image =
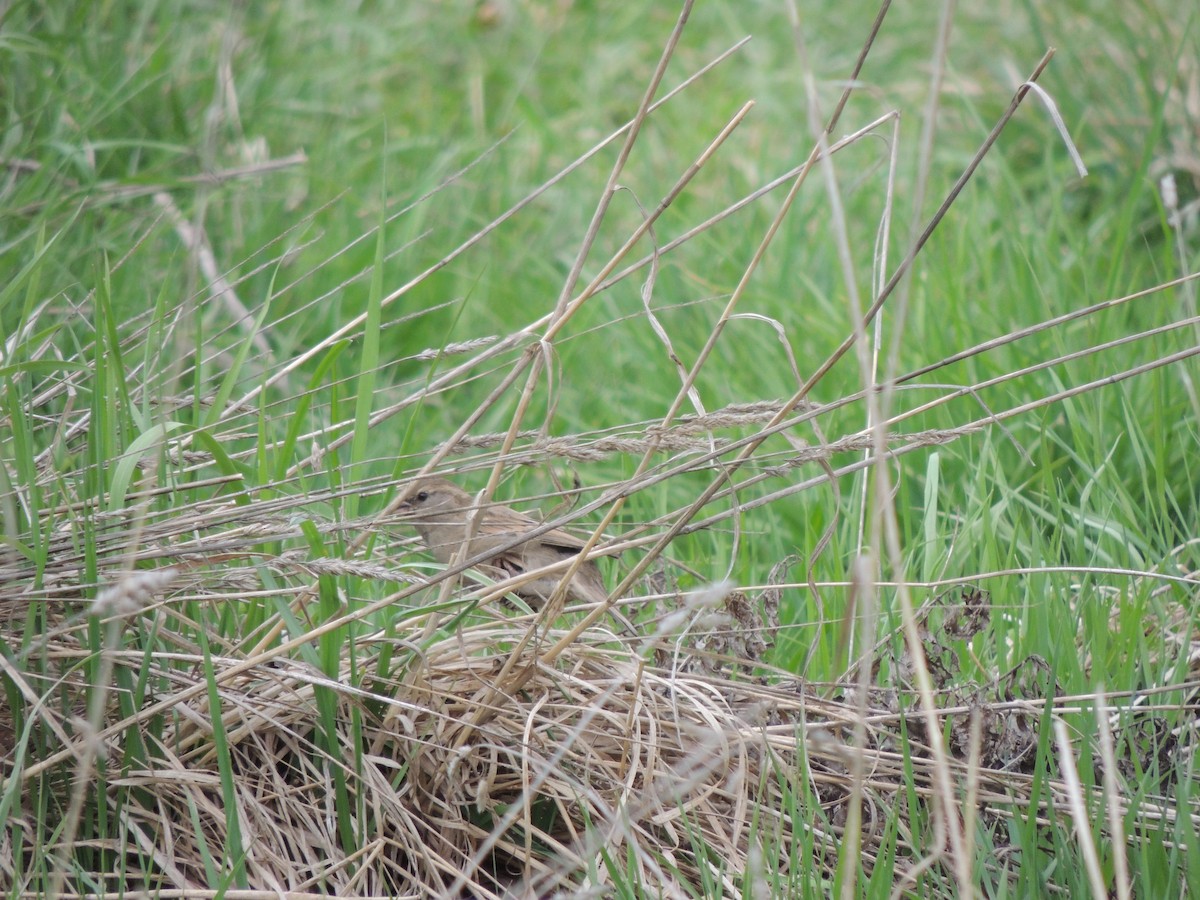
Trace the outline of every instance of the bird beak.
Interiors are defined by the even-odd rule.
[[[412,497],[415,492],[415,485],[411,485],[404,491],[403,498],[395,507],[395,514],[401,517],[411,516],[416,511],[413,506],[412,501]]]

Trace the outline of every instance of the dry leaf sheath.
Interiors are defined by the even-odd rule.
[[[584,547],[584,541],[564,531],[555,529],[504,550],[499,548],[541,524],[535,520],[506,506],[490,505],[477,512],[474,497],[456,485],[442,478],[430,478],[415,484],[399,512],[410,520],[435,558],[443,564],[469,559],[494,550],[498,551],[487,563],[477,566],[481,571],[498,579],[511,577],[556,563],[575,555]],[[567,599],[593,603],[604,602],[608,593],[596,564],[589,560],[579,566],[568,586]],[[564,572],[560,570],[523,584],[515,593],[534,604],[540,605],[552,595]],[[469,528],[471,536],[469,548],[460,557],[459,552],[468,534]]]

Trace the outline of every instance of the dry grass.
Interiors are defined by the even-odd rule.
[[[956,786],[955,825],[969,834],[977,817],[1000,835],[1009,816],[1047,815],[1078,801],[1093,807],[1102,792],[1055,779],[1036,791],[1031,776],[1042,720],[1092,706],[1098,716],[1131,709],[1145,697],[1063,697],[1038,701],[1036,661],[989,684],[943,692],[938,703],[952,752],[942,774],[914,717],[915,693],[904,688],[913,660],[891,660],[894,687],[857,698],[853,685],[815,685],[753,672],[746,652],[764,633],[740,594],[717,591],[689,599],[638,640],[598,625],[576,634],[551,661],[547,649],[570,633],[563,622],[536,627],[494,605],[476,609],[453,634],[424,645],[388,670],[380,651],[418,646],[426,610],[408,618],[403,630],[359,636],[353,663],[332,677],[303,660],[273,652],[249,659],[233,648],[210,657],[222,719],[214,721],[203,656],[183,649],[190,642],[167,607],[149,613],[161,640],[181,650],[154,654],[153,676],[176,693],[100,733],[96,756],[111,765],[128,753],[129,727],[170,709],[164,728],[144,732],[146,762],[107,779],[107,791],[123,795],[121,885],[163,895],[215,896],[212,848],[241,849],[247,883],[294,896],[540,896],[589,884],[602,896],[611,866],[676,897],[707,883],[726,895],[741,893],[753,879],[784,886],[817,868],[833,879],[855,797],[863,866],[868,877],[877,856],[915,842],[934,855],[897,862],[898,888],[950,852],[926,833],[938,817],[936,780],[948,776]],[[987,595],[971,589],[921,611],[924,651],[942,685],[962,684],[948,647],[987,626]],[[85,733],[44,707],[29,717],[32,728],[81,731],[56,758],[71,771]],[[72,641],[58,639],[43,648],[64,667],[88,654]],[[1138,805],[1136,817],[1171,822],[1179,812],[1166,800]],[[25,780],[46,789],[54,766],[26,761]],[[141,654],[113,649],[113,663],[136,673]],[[347,852],[342,808],[352,809],[353,852]],[[221,790],[227,772],[233,786],[235,818]],[[1119,826],[1131,807],[1112,797]],[[816,804],[821,828],[805,826]],[[898,809],[901,834],[889,833]],[[1195,692],[1200,681],[1171,688]]]

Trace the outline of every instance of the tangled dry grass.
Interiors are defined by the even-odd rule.
[[[987,596],[974,587],[952,592],[921,611],[924,651],[938,677],[951,757],[941,764],[923,737],[916,692],[904,687],[912,661],[876,656],[891,669],[890,689],[800,682],[769,670],[760,655],[777,626],[764,606],[723,585],[684,599],[632,637],[614,619],[572,629],[590,610],[568,609],[552,621],[473,599],[398,607],[390,627],[357,635],[353,652],[334,647],[332,671],[301,653],[248,653],[234,645],[199,653],[181,611],[230,575],[213,580],[184,573],[116,584],[105,600],[125,615],[139,604],[143,629],[177,650],[152,652],[149,669],[163,699],[130,713],[116,688],[94,733],[82,715],[66,718],[35,696],[24,712],[23,754],[42,746],[44,759],[23,759],[26,792],[70,795],[73,771],[90,754],[105,772],[102,803],[119,819],[124,845],[105,848],[112,884],[97,869],[93,891],[138,889],[152,894],[206,896],[236,868],[264,896],[549,896],[557,892],[606,896],[614,870],[670,896],[785,892],[815,869],[832,883],[852,829],[868,876],[879,854],[892,855],[901,890],[951,851],[917,859],[904,849],[936,824],[938,766],[947,765],[960,803],[952,812],[965,834],[980,825],[1001,834],[1009,819],[1067,808],[1080,789],[1055,780],[1040,795],[1030,775],[1044,718],[1069,712],[1082,698],[1056,697],[1052,680],[1036,663],[966,688],[950,651],[987,625]],[[89,653],[67,632],[42,645],[70,693],[76,667]],[[112,665],[134,677],[144,657],[136,642],[112,641]],[[431,608],[459,617],[453,633],[424,642]],[[1174,805],[1141,801],[1136,815],[1175,817]],[[26,848],[6,843],[0,865],[12,874]],[[1104,716],[1134,698],[1091,699]],[[171,604],[145,606],[162,589],[173,591]],[[1147,766],[1118,741],[1126,765]],[[1192,752],[1177,743],[1167,754]]]

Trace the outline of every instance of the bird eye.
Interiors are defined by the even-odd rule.
[[[415,499],[419,502],[423,502],[427,500],[429,496],[428,491],[421,491],[417,494]]]

